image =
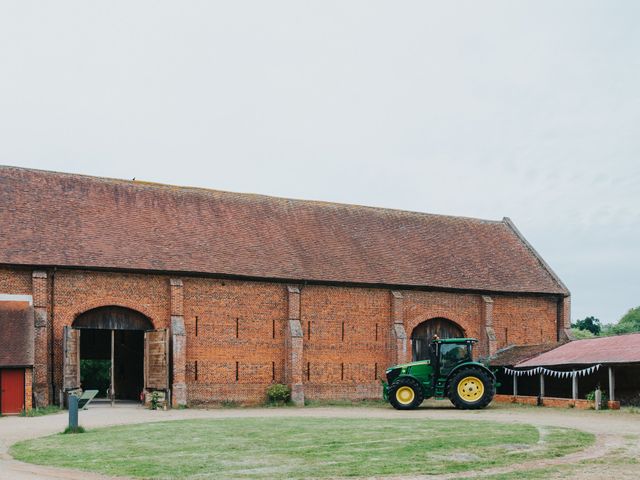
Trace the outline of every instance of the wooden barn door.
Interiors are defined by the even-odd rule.
[[[65,325],[63,332],[63,387],[65,392],[71,390],[80,388],[80,330]]]
[[[150,390],[162,390],[169,391],[169,335],[167,329],[154,330],[146,331],[144,337],[144,375],[145,389]]]
[[[452,338],[459,338],[464,337],[464,332],[456,323],[444,318],[435,318],[424,322],[414,328],[411,336],[412,346],[412,357],[413,361],[426,360],[430,358],[429,347],[435,334],[441,339]]]

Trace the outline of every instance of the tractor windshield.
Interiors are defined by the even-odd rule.
[[[449,344],[443,343],[440,347],[440,355],[441,359],[440,364],[440,373],[445,375],[455,366],[462,362],[470,360],[467,344]]]

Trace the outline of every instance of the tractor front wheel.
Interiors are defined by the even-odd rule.
[[[463,409],[480,409],[485,407],[490,403],[494,396],[495,392],[495,386],[493,380],[487,372],[476,368],[463,368],[455,373],[449,382],[448,395],[449,398],[456,408]]]
[[[400,378],[391,384],[389,391],[389,401],[394,408],[401,410],[408,410],[417,408],[424,401],[424,395],[422,387],[418,381],[412,378]]]

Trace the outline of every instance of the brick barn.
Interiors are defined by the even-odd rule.
[[[380,380],[387,366],[424,356],[426,343],[432,335],[478,337],[477,355],[483,358],[506,346],[552,342],[564,337],[569,326],[569,291],[509,220],[493,221],[191,188],[0,166],[0,311],[8,311],[20,301],[29,324],[22,329],[1,327],[0,359],[7,363],[25,341],[32,342],[32,365],[20,365],[27,383],[32,380],[35,405],[59,403],[67,391],[83,386],[83,360],[113,361],[111,384],[115,398],[138,399],[142,390],[165,390],[174,405],[229,401],[252,404],[264,400],[266,387],[275,382],[290,384],[297,404],[307,399],[353,399],[380,398]],[[6,314],[1,321],[10,323],[15,316]]]

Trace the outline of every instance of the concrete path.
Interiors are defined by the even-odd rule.
[[[509,423],[525,423],[540,426],[554,426],[574,428],[594,433],[598,438],[596,446],[566,459],[569,463],[604,455],[610,450],[617,448],[626,436],[640,436],[640,415],[627,414],[613,411],[601,412],[545,408],[523,408],[498,405],[481,411],[461,411],[449,408],[449,402],[437,402],[413,411],[402,412],[387,408],[330,407],[294,408],[247,408],[202,410],[196,409],[161,411],[150,411],[137,406],[96,406],[80,413],[80,424],[87,428],[94,428],[113,425],[202,418],[279,417],[366,418],[413,418],[486,420]],[[0,480],[36,480],[61,479],[94,480],[112,478],[72,470],[26,464],[12,459],[7,453],[9,446],[16,442],[60,432],[65,428],[68,416],[64,413],[33,418],[15,417],[0,417]]]

